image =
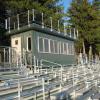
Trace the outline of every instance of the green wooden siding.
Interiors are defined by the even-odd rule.
[[[32,38],[32,52],[31,56],[35,56],[40,59],[44,59],[54,62],[62,64],[75,64],[75,55],[68,55],[60,54],[46,53],[39,53],[38,50],[38,37],[41,37],[50,39],[63,42],[71,44],[69,43],[72,43],[73,45],[74,41],[75,40],[70,40],[69,38],[69,40],[65,38],[61,37],[54,36],[46,33],[40,32],[34,30],[30,30],[30,31],[23,32],[18,34],[13,35],[10,37],[19,37],[20,35],[21,39],[21,48],[23,51],[23,47],[26,51],[27,49],[27,37],[31,36]],[[43,49],[42,46],[43,48],[42,44],[40,45],[41,49]],[[45,48],[48,49],[48,48],[49,47]]]

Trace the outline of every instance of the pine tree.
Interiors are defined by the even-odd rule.
[[[95,49],[95,42],[97,39],[97,37],[100,39],[98,36],[99,35],[98,31],[99,27],[99,17],[96,11],[93,6],[93,5],[90,4],[88,0],[73,0],[71,4],[71,6],[68,11],[68,14],[70,18],[69,22],[75,27],[78,28],[79,32],[79,41],[81,44],[81,46],[78,47],[82,50],[82,46],[82,42],[84,42],[87,54],[89,50],[89,46],[91,45],[94,49],[93,48],[94,52],[93,50],[94,54],[96,50]]]

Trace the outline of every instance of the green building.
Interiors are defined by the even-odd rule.
[[[52,22],[50,28],[44,26],[46,25],[42,24],[38,24],[34,22],[30,24],[29,17],[28,15],[28,24],[23,26],[24,27],[19,27],[19,25],[17,29],[13,29],[11,30],[9,25],[8,28],[9,29],[10,29],[6,34],[8,36],[10,36],[11,40],[11,47],[15,47],[18,54],[18,55],[22,55],[25,52],[27,55],[27,59],[30,60],[32,56],[33,58],[34,56],[39,59],[45,59],[49,61],[54,62],[65,65],[68,64],[75,64],[75,54],[74,43],[77,37],[77,31],[76,33],[75,29],[66,29],[71,31],[67,32],[59,32],[53,29],[52,24]],[[19,24],[19,20],[18,19],[18,24]],[[19,19],[19,18],[20,17],[16,18]],[[9,22],[9,19],[8,20]]]

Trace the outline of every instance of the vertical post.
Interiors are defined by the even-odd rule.
[[[42,28],[44,28],[44,23],[43,16],[43,12],[42,14]]]
[[[7,19],[5,19],[5,29],[8,29],[7,23]]]
[[[61,84],[62,82],[63,78],[62,80],[63,75],[62,70],[62,65],[61,68]]]
[[[74,76],[74,69],[72,70],[73,80],[73,87],[74,91],[73,89],[74,96],[74,100],[75,100],[76,96],[76,93],[74,87],[75,87],[75,83],[74,79],[75,81]]]
[[[36,73],[36,57],[34,55],[34,73]]]
[[[17,62],[18,74],[19,76],[19,64],[18,60],[19,60],[17,55]]]
[[[10,32],[10,17],[8,18],[9,24],[9,34]]]
[[[35,93],[35,95],[34,100],[37,100],[37,93]]]
[[[39,69],[38,62],[39,62],[37,58],[36,62],[37,60],[36,64],[37,63],[38,72],[39,74]]]
[[[18,78],[18,100],[21,100],[20,95],[20,82]]]
[[[66,27],[66,35],[68,35],[68,29]]]
[[[9,46],[9,59],[10,71],[11,69],[11,50]]]
[[[5,67],[5,47],[3,51],[4,53],[4,69]]]
[[[34,9],[32,9],[33,17],[33,21],[35,21]]]
[[[30,28],[30,11],[28,9],[28,25]]]
[[[75,40],[76,38],[76,32],[75,31],[76,31],[74,27],[74,38]]]
[[[66,37],[66,32],[65,23],[64,24],[64,34]]]
[[[45,83],[44,78],[42,78],[42,82],[43,94],[43,100],[45,100]]]
[[[40,64],[41,68],[40,67],[41,71],[41,75],[42,73],[42,60],[40,60]]]
[[[63,83],[60,83],[60,93],[62,90],[62,85],[61,84]]]
[[[78,34],[78,28],[77,31],[77,39],[78,37],[79,32]]]
[[[15,21],[14,23],[14,30],[15,28]]]
[[[51,32],[52,30],[52,17],[50,17],[51,27]]]
[[[58,33],[60,33],[60,31],[59,20],[58,21]]]
[[[71,36],[71,28],[69,28],[70,32],[70,38]]]
[[[19,31],[19,14],[17,14],[17,18],[18,28]]]

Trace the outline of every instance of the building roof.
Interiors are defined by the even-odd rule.
[[[38,24],[34,23],[33,23],[29,26],[27,25],[22,27],[18,30],[19,29],[14,29],[9,32],[8,30],[6,33],[6,35],[12,35],[10,36],[14,35],[28,31],[33,30],[47,34],[59,37],[64,38],[69,40],[74,41],[76,40],[73,35],[71,38],[70,36],[66,35],[65,34],[60,32],[59,34],[59,32],[55,30],[51,30],[50,28],[46,27],[42,28],[42,26]]]

